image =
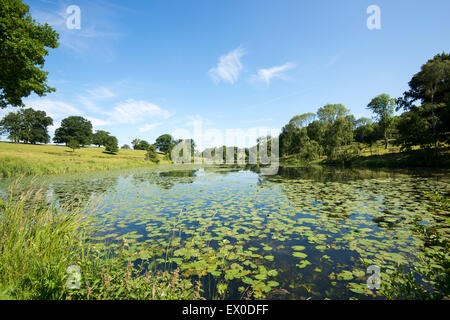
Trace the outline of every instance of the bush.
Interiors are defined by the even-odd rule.
[[[113,136],[110,136],[106,139],[105,144],[105,151],[112,154],[116,154],[118,151],[118,142],[117,138]]]
[[[158,155],[156,151],[156,147],[154,145],[150,145],[147,150],[145,158],[147,160],[155,163],[159,163]]]

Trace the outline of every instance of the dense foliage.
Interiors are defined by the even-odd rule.
[[[22,141],[26,143],[47,143],[51,140],[48,134],[48,126],[53,125],[53,121],[52,118],[48,117],[44,111],[34,110],[31,107],[26,109],[21,109],[15,113],[12,112],[6,115],[0,122],[0,133],[4,133],[8,134],[8,138],[13,141],[16,142]]]
[[[92,132],[92,125],[90,121],[82,117],[78,116],[70,116],[70,117],[63,119],[60,128],[56,129],[53,141],[57,143],[64,143],[66,144],[73,140],[77,141],[81,146],[90,145],[93,133]]]
[[[0,0],[0,108],[4,108],[8,106],[24,106],[22,98],[27,97],[32,93],[42,96],[55,90],[47,84],[47,73],[43,69],[45,58],[48,54],[47,48],[58,48],[58,34],[47,24],[42,25],[33,20],[29,13],[29,6],[25,4],[20,0]]]

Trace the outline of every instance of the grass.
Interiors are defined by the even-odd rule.
[[[359,149],[359,153],[351,158],[344,160],[328,161],[325,155],[307,165],[344,166],[359,168],[450,168],[450,147],[442,145],[438,151],[438,156],[434,157],[434,150],[424,150],[417,146],[413,147],[411,151],[402,151],[400,147],[393,144],[394,140],[391,140],[387,149],[385,149],[384,142],[380,140],[375,143],[372,147],[362,144],[353,143]],[[305,164],[298,160],[294,154],[280,159],[282,164],[286,166],[305,166]]]
[[[105,153],[103,148],[90,147],[79,149],[73,152],[70,148],[64,146],[46,145],[35,145],[0,142],[0,177],[13,177],[23,175],[43,175],[52,174],[75,173],[94,171],[100,171],[122,169],[154,165],[154,163],[145,160],[145,155],[146,151],[138,150],[128,150],[120,149],[116,155]],[[161,164],[171,162],[164,159],[164,154],[157,154]]]
[[[450,168],[450,148],[447,146],[442,146],[438,151],[438,156],[434,157],[434,150],[425,150],[421,149],[417,146],[408,151],[403,151],[397,146],[391,144],[386,150],[382,141],[379,141],[370,148],[366,146],[361,151],[359,155],[349,160],[346,164],[352,167],[365,167],[369,168],[373,167],[396,168],[414,167],[431,168]]]
[[[133,255],[124,244],[117,251],[99,250],[91,240],[93,220],[84,213],[84,209],[72,204],[57,206],[46,202],[43,191],[33,189],[18,195],[13,183],[8,201],[4,203],[0,202],[0,299],[33,299],[46,300],[75,299],[193,299],[200,298],[200,289],[188,280],[180,279],[178,271],[154,271],[144,262],[137,267],[129,259]],[[80,272],[80,277],[70,272],[69,266],[76,266]],[[79,289],[71,289],[69,285],[77,282],[77,278],[79,282]]]

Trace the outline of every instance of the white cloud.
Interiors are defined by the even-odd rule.
[[[114,31],[115,27],[111,18],[115,16],[115,11],[108,8],[104,5],[93,2],[95,1],[85,2],[80,9],[81,19],[81,28],[72,30],[67,27],[67,19],[72,15],[66,11],[69,6],[66,1],[59,1],[55,3],[48,1],[50,5],[46,6],[46,10],[33,8],[32,15],[39,23],[47,23],[55,29],[59,35],[59,42],[61,46],[69,49],[79,54],[88,55],[95,58],[100,57],[102,61],[109,62],[113,60],[114,54],[111,43],[122,35]],[[95,19],[88,19],[88,12],[91,16],[95,16]]]
[[[133,99],[128,99],[127,101],[120,103],[116,106],[115,106],[111,115],[111,121],[118,123],[130,123],[128,124],[138,123],[150,118],[156,117],[160,117],[166,119],[172,116],[172,115],[169,111],[165,110],[154,104],[144,101],[137,101]]]
[[[116,97],[117,95],[109,89],[104,87],[97,87],[97,88],[90,90],[87,91],[92,98],[101,100],[106,99],[108,99]]]
[[[257,74],[253,76],[253,79],[264,82],[268,85],[270,85],[270,82],[272,78],[286,79],[284,72],[292,69],[296,68],[296,65],[292,63],[288,62],[283,65],[270,68],[266,69],[260,69]]]
[[[141,132],[141,133],[150,131],[161,125],[161,123],[154,123],[150,124],[147,124],[140,128],[139,127],[139,132]]]
[[[55,120],[59,120],[69,116],[82,115],[81,111],[69,104],[62,101],[55,100],[47,98],[42,98],[38,99],[33,99],[25,101],[26,108],[32,108],[36,110],[40,110],[45,111],[47,115],[51,117]]]
[[[245,54],[245,51],[240,47],[225,55],[220,57],[217,67],[211,68],[209,71],[209,75],[216,84],[222,81],[234,84],[237,80],[242,69],[242,64],[240,60]]]
[[[90,121],[92,123],[93,127],[98,127],[105,126],[111,124],[111,122],[96,118],[92,117],[86,117],[86,119]]]

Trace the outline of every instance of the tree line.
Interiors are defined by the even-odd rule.
[[[21,109],[16,112],[9,112],[0,122],[0,134],[7,134],[10,141],[17,143],[21,142],[34,144],[41,143],[46,144],[50,142],[50,137],[48,133],[48,127],[53,124],[53,119],[46,115],[45,111],[35,110],[31,108]],[[92,124],[89,120],[79,116],[71,116],[62,120],[60,127],[56,129],[53,139],[53,143],[64,144],[74,150],[83,147],[94,144],[99,147],[104,146],[106,152],[114,154],[118,152],[118,140],[108,132],[101,130],[97,130],[94,134]]]
[[[9,140],[16,143],[20,142],[34,144],[41,143],[46,144],[50,142],[50,137],[48,133],[48,127],[53,125],[53,119],[46,115],[46,111],[35,110],[31,108],[20,109],[16,112],[9,112],[0,122],[0,134],[6,134]],[[112,154],[116,154],[119,150],[118,145],[118,139],[107,131],[101,130],[96,130],[94,134],[92,124],[89,120],[79,116],[71,116],[62,120],[60,127],[55,130],[53,142],[59,144],[64,144],[74,150],[83,147],[94,145],[98,147],[105,147],[105,151]],[[168,155],[169,159],[172,150],[175,146],[184,140],[174,138],[169,134],[163,134],[157,138],[154,144],[151,144],[145,140],[135,139],[132,142],[133,149],[147,151],[146,155],[146,159],[157,162],[157,151]],[[121,149],[131,149],[130,145],[124,144]],[[194,151],[195,145],[192,139],[191,146],[191,150]]]
[[[280,155],[285,158],[294,157],[306,163],[323,156],[332,161],[348,159],[358,154],[361,150],[361,144],[371,147],[377,141],[382,140],[387,150],[391,139],[395,145],[400,146],[402,150],[411,150],[415,145],[424,150],[432,150],[436,156],[440,145],[444,146],[450,142],[450,56],[445,53],[437,55],[424,64],[419,72],[413,76],[409,84],[409,90],[404,93],[402,97],[393,98],[386,94],[381,94],[374,98],[368,103],[367,108],[372,111],[374,115],[373,119],[364,118],[356,119],[343,104],[329,104],[318,109],[316,113],[307,113],[295,116],[283,127],[279,137]],[[404,110],[400,116],[394,116],[394,111]]]

